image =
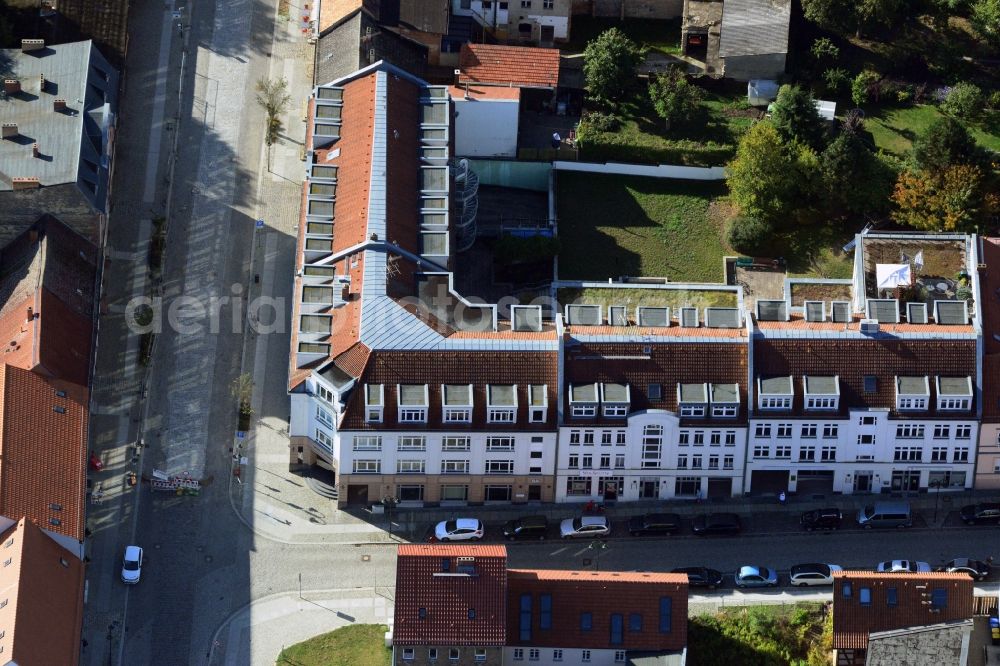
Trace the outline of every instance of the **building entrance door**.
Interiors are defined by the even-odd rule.
[[[654,479],[650,480],[643,479],[640,483],[639,499],[656,499],[658,496],[658,489],[659,485],[658,480]]]
[[[541,486],[538,484],[531,484],[528,488],[528,501],[541,501]]]
[[[853,489],[855,493],[870,493],[872,489],[872,472],[855,472]]]

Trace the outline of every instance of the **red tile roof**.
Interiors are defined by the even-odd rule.
[[[685,575],[656,573],[525,570],[508,570],[507,615],[508,646],[567,647],[590,649],[620,649],[642,651],[682,650],[687,642],[688,581]],[[521,639],[520,614],[523,594],[531,596],[531,638]],[[542,594],[552,594],[551,630],[540,627],[540,598]],[[622,614],[624,642],[620,645],[610,645],[611,614]],[[663,596],[671,599],[670,632],[660,633],[660,600]],[[581,613],[592,613],[592,630],[581,630]],[[631,631],[630,614],[641,614],[642,631]]]
[[[948,622],[971,618],[973,614],[973,581],[968,575],[955,573],[879,573],[863,571],[847,571],[834,573],[833,616],[833,649],[866,649],[870,633]],[[932,612],[929,602],[934,589],[947,590],[946,605],[938,612]],[[871,589],[871,604],[864,606],[860,605],[861,588]],[[887,598],[889,589],[896,589],[897,605],[890,608]],[[850,583],[850,596],[845,598],[844,585]]]
[[[405,545],[398,548],[393,640],[396,645],[474,646],[478,647],[501,646],[506,643],[506,551],[504,546],[442,545]],[[471,575],[463,573],[459,566],[471,567]],[[458,558],[475,558],[460,562]]]
[[[717,328],[672,326],[668,327],[610,326],[606,325],[594,326],[566,326],[565,331],[570,336],[646,336],[669,338],[697,337],[702,338],[747,338],[747,330],[743,328]]]
[[[481,99],[486,100],[507,100],[516,101],[520,100],[521,94],[520,88],[515,88],[485,85],[470,84],[467,86],[449,86],[449,93],[454,100],[462,101],[463,99],[468,98],[475,100]]]
[[[852,340],[815,338],[776,339],[754,338],[754,378],[792,375],[795,393],[793,412],[801,412],[803,399],[802,376],[839,376],[841,414],[851,407],[886,408],[895,411],[895,376],[928,376],[931,392],[929,413],[933,414],[936,403],[935,376],[976,378],[976,340],[874,339]],[[877,380],[875,393],[865,393],[864,376],[875,376]],[[945,412],[938,416],[972,418],[973,412],[964,413]]]
[[[79,663],[81,631],[83,618],[84,564],[28,520],[23,517],[0,536],[0,557],[11,560],[11,564],[0,569],[0,587],[3,603],[0,609],[0,646],[5,664],[75,666]]]
[[[517,430],[551,430],[556,422],[558,362],[557,352],[468,351],[373,350],[359,384],[360,389],[367,384],[383,384],[385,401],[383,422],[373,426],[365,423],[365,390],[354,390],[348,399],[340,430],[376,430],[413,429],[413,424],[398,425],[396,384],[427,384],[429,396],[428,421],[426,428],[462,431],[471,430],[495,430],[496,425],[487,425],[487,385],[517,385]],[[473,384],[473,405],[472,424],[442,424],[441,384]],[[545,423],[528,423],[528,385],[547,385],[548,411]]]
[[[1000,423],[1000,238],[983,238],[981,264],[979,271],[981,296],[979,304],[983,325],[984,350],[983,383],[983,421],[989,423]]]
[[[558,49],[554,49],[467,43],[462,46],[459,64],[461,72],[459,83],[485,83],[529,87],[546,87],[553,88],[558,87],[560,58]]]
[[[13,519],[25,516],[46,530],[66,535],[80,542],[84,537],[84,522],[85,470],[88,414],[86,389],[76,385],[48,379],[27,370],[0,363],[0,514]]]
[[[612,343],[582,343],[566,350],[564,375],[566,384],[564,409],[569,413],[569,385],[579,383],[623,383],[629,385],[632,412],[653,408],[677,411],[677,383],[701,383],[734,384],[739,385],[741,405],[747,404],[747,345],[738,343],[678,342],[666,344]],[[648,393],[649,385],[660,384],[662,397],[658,400],[650,399]],[[567,423],[585,425],[601,420],[571,418]],[[740,418],[745,420],[745,406],[741,411]]]

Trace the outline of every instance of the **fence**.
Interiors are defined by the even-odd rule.
[[[696,167],[669,165],[662,164],[655,166],[609,162],[605,163],[598,163],[555,161],[551,167],[558,171],[574,171],[607,174],[694,180],[721,180],[725,178],[725,169],[721,167]]]
[[[548,162],[534,162],[495,160],[479,160],[469,159],[470,166],[479,177],[480,184],[524,189],[542,192],[548,191],[549,183],[549,174],[552,168]]]

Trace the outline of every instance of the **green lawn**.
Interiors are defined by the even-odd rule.
[[[900,108],[881,108],[870,111],[865,120],[865,127],[871,134],[877,147],[899,156],[904,156],[908,154],[914,138],[924,133],[933,121],[943,115],[934,105],[922,104]],[[977,142],[986,148],[995,151],[1000,151],[1000,131],[988,125],[972,125],[970,130]]]
[[[605,280],[610,277],[629,276],[667,277],[672,281],[718,282],[723,279],[722,257],[726,253],[719,222],[711,220],[708,214],[710,201],[727,193],[723,182],[689,181],[564,172],[558,175],[558,216],[560,247],[558,278],[563,279]]]
[[[391,649],[384,646],[384,635],[387,630],[386,625],[350,625],[312,638],[284,649],[276,661],[276,666],[386,666],[391,664]]]
[[[681,30],[680,19],[665,20],[645,19],[627,19],[623,22],[617,19],[592,17],[583,15],[573,16],[570,41],[560,47],[567,53],[581,53],[585,50],[586,44],[608,29],[616,27],[622,30],[641,47],[667,54],[680,54],[680,38]]]
[[[622,122],[621,127],[612,132],[596,132],[585,125],[581,128],[579,144],[581,160],[599,162],[614,161],[653,164],[657,163],[703,166],[722,166],[734,156],[739,139],[751,125],[755,111],[737,108],[734,104],[738,99],[745,99],[745,88],[742,97],[718,92],[706,91],[702,113],[688,125],[675,125],[669,132],[663,120],[657,116],[644,92],[636,94],[630,101],[622,104],[614,113]]]

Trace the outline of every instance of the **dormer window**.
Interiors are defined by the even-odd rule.
[[[930,391],[928,377],[924,376],[912,377],[897,377],[895,378],[896,388],[896,409],[902,411],[920,411],[928,409]]]
[[[529,385],[528,389],[529,409],[529,422],[536,423],[545,423],[548,409],[547,398],[547,385],[543,384],[541,385]]]
[[[783,376],[781,377],[758,378],[758,408],[762,410],[775,411],[788,410],[792,409],[792,401],[794,396],[792,376]]]
[[[739,409],[739,388],[738,384],[710,384],[709,389],[711,404],[711,413],[712,417],[721,418],[734,418],[738,415]]]
[[[601,393],[602,413],[604,417],[611,418],[626,418],[630,407],[630,393],[628,384],[608,383],[603,383],[601,386]]]
[[[397,393],[399,397],[398,414],[399,423],[426,423],[429,400],[428,393],[428,388],[427,384],[413,385],[397,385]]]
[[[380,384],[365,384],[366,414],[366,422],[373,423],[381,423],[383,420],[384,396],[384,385]]]
[[[837,410],[839,406],[839,376],[811,376],[805,375],[803,379],[803,383],[805,398],[805,410]]]
[[[677,383],[677,398],[681,417],[698,418],[703,418],[706,414],[708,399],[708,393],[707,384],[703,383]]]
[[[596,383],[589,384],[571,384],[569,393],[570,409],[570,414],[572,418],[586,418],[596,416],[598,401],[598,388]]]
[[[444,423],[471,423],[473,402],[472,386],[468,384],[461,385],[441,385],[443,414],[442,419]]]
[[[516,419],[517,398],[516,391],[516,385],[488,385],[488,423],[514,423]]]
[[[937,409],[941,411],[967,411],[971,409],[972,403],[972,384],[971,377],[944,377],[938,376],[936,380],[937,402]]]

